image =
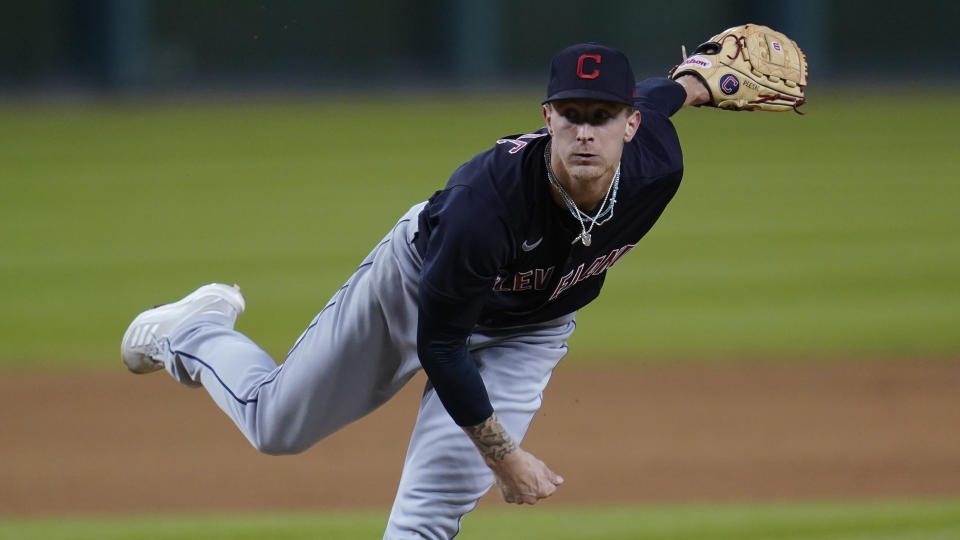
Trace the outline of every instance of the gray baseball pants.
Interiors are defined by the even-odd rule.
[[[165,367],[178,381],[191,386],[201,385],[258,450],[271,454],[300,453],[347,424],[366,415],[390,399],[421,368],[416,349],[418,286],[421,260],[413,245],[421,203],[410,209],[302,333],[280,366],[248,337],[228,327],[214,314],[197,315],[179,326],[171,336],[172,357]],[[493,475],[467,435],[453,422],[428,383],[410,441],[399,486],[384,536],[388,539],[424,538],[444,539],[456,536],[462,518],[493,484]],[[467,342],[471,357],[477,364],[497,415],[514,438],[521,441],[542,401],[542,393],[554,369],[567,350],[566,342],[575,327],[574,314],[547,323],[507,329],[477,330]]]

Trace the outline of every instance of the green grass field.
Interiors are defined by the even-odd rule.
[[[950,540],[960,537],[960,501],[931,501],[925,502],[758,504],[694,506],[653,506],[561,509],[555,508],[516,508],[478,512],[465,517],[459,540],[773,540]],[[139,540],[304,540],[312,539],[351,540],[379,538],[386,518],[385,514],[369,512],[343,512],[324,514],[296,514],[185,516],[170,517],[138,516],[119,518],[72,518],[53,520],[29,519],[0,520],[0,540],[117,540],[135,538]]]
[[[238,282],[244,286],[249,310],[238,325],[278,358],[367,252],[405,209],[442,186],[452,169],[502,135],[534,130],[540,125],[536,93],[522,99],[427,96],[385,101],[376,97],[289,101],[228,100],[179,103],[8,104],[0,107],[0,299],[0,369],[119,369],[119,340],[130,319],[143,308],[178,298],[206,281]],[[570,360],[642,362],[744,358],[791,361],[800,359],[938,357],[956,358],[960,348],[960,220],[960,160],[955,158],[960,102],[935,95],[862,96],[849,93],[812,97],[807,116],[686,110],[675,117],[686,152],[687,173],[679,194],[648,238],[612,271],[603,298],[582,312]],[[580,509],[541,508],[480,511],[467,517],[461,538],[574,539],[943,539],[960,537],[960,504],[956,501],[684,506]],[[209,516],[0,519],[0,539],[374,538],[382,534],[383,513]]]
[[[280,358],[319,308],[404,210],[442,186],[452,169],[502,135],[533,130],[541,124],[536,94],[521,99],[430,96],[384,101],[376,97],[291,101],[228,100],[182,103],[19,104],[0,107],[0,161],[3,165],[0,204],[0,319],[1,365],[13,368],[48,366],[117,368],[119,337],[131,317],[146,306],[171,301],[210,280],[241,283],[250,308],[238,326]],[[933,96],[858,96],[851,94],[815,96],[806,116],[684,109],[675,117],[686,152],[686,178],[680,192],[652,233],[612,272],[603,298],[582,312],[571,361],[604,354],[627,362],[682,359],[945,356],[960,351],[960,279],[960,222],[955,218],[960,201],[960,160],[955,159],[960,104]]]

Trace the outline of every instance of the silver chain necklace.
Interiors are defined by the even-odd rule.
[[[551,145],[547,144],[544,154],[548,180],[558,191],[568,209],[581,226],[582,233],[572,240],[571,244],[575,244],[579,240],[585,246],[590,246],[592,241],[591,231],[596,226],[601,226],[613,218],[613,209],[615,204],[620,175],[620,163],[610,184],[596,215],[592,217],[580,210],[576,204],[556,178],[552,170],[551,161]],[[590,223],[588,228],[586,222]]]

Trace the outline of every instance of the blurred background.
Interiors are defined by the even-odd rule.
[[[578,314],[578,329],[551,386],[530,445],[568,479],[554,507],[494,516],[485,529],[466,525],[464,538],[685,538],[960,539],[960,267],[960,92],[960,64],[954,51],[960,3],[945,0],[877,1],[490,1],[0,0],[0,393],[8,404],[0,409],[0,538],[375,538],[383,528],[423,380],[382,410],[295,458],[257,455],[202,392],[187,391],[163,374],[134,378],[120,364],[120,337],[135,314],[213,281],[242,284],[249,308],[237,324],[280,363],[303,329],[404,211],[443,186],[453,169],[504,136],[541,128],[540,102],[552,53],[573,42],[598,41],[626,50],[639,78],[664,75],[690,49],[727,27],[753,21],[783,31],[802,45],[811,64],[806,115],[684,110],[673,116],[684,150],[684,185],[650,234],[611,271],[600,299]],[[374,514],[309,518],[290,534],[277,533],[287,517],[195,523],[178,512],[316,509],[374,507]],[[125,521],[17,520],[20,515],[174,513],[170,519]],[[693,509],[624,507],[613,515],[567,511],[567,507],[632,501],[705,502]],[[327,522],[363,525],[355,536],[322,532]],[[825,500],[819,505],[752,506],[748,501]],[[731,508],[713,505],[730,499],[749,503]],[[873,505],[878,497],[908,504]]]
[[[5,29],[0,35],[0,90],[6,94],[37,95],[77,92],[144,93],[273,90],[293,92],[374,89],[384,91],[529,85],[540,87],[552,52],[575,41],[601,41],[624,49],[632,59],[639,77],[659,75],[679,60],[681,43],[691,48],[725,27],[753,21],[781,30],[802,44],[810,59],[812,88],[820,89],[826,84],[917,84],[923,87],[954,82],[960,72],[951,52],[960,5],[947,0],[876,1],[869,4],[835,1],[774,2],[759,0],[652,2],[636,0],[526,2],[451,0],[304,2],[293,0],[215,0],[200,2],[185,0],[39,0],[27,2],[8,0],[0,3]]]
[[[506,134],[533,131],[543,124],[538,106],[552,53],[573,42],[598,41],[620,47],[631,56],[638,78],[663,75],[681,59],[680,46],[694,47],[729,26],[754,21],[782,30],[805,47],[810,64],[808,116],[684,111],[674,117],[686,149],[684,187],[651,234],[608,282],[604,300],[586,308],[571,358],[668,359],[951,356],[960,346],[956,313],[960,311],[957,177],[958,63],[951,50],[960,4],[935,0],[859,3],[748,1],[643,2],[638,0],[529,2],[437,0],[399,2],[116,0],[0,2],[0,218],[1,366],[114,366],[116,343],[129,318],[146,304],[179,297],[207,280],[240,282],[254,307],[239,324],[279,360],[313,315],[405,208],[430,196],[458,165]],[[87,305],[82,316],[61,306]]]

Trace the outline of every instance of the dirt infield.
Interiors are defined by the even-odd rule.
[[[763,500],[797,498],[960,496],[960,361],[778,365],[688,365],[633,368],[562,366],[555,375],[525,446],[566,477],[567,482],[548,504],[566,504],[649,501]],[[0,515],[205,511],[298,510],[355,507],[390,508],[423,379],[418,378],[390,404],[297,457],[270,457],[256,453],[202,391],[183,388],[161,373],[140,378],[119,371],[108,374],[70,374],[5,373],[0,376],[0,395],[7,397],[0,420]],[[483,504],[501,504],[493,494]]]

